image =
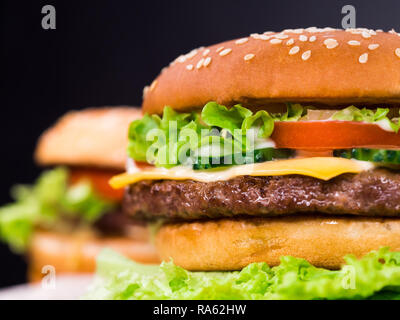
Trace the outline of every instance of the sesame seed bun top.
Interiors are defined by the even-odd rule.
[[[285,102],[309,102],[319,105],[377,104],[400,104],[400,35],[394,31],[384,32],[380,30],[358,29],[339,30],[330,28],[320,29],[313,27],[307,29],[285,30],[281,32],[267,32],[194,50],[177,58],[144,90],[143,111],[150,113],[161,113],[166,104],[177,110],[189,110],[201,107],[209,101],[215,101],[227,105],[241,103],[247,106],[264,106]]]
[[[43,165],[59,165],[84,166],[98,167],[122,170],[125,168],[126,156],[126,149],[128,141],[127,133],[130,122],[141,117],[141,113],[138,108],[128,107],[115,107],[111,108],[92,108],[79,111],[70,111],[62,117],[50,128],[43,133],[39,139],[35,153],[35,159],[38,164]]]

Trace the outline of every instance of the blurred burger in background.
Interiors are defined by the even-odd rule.
[[[95,256],[104,247],[110,247],[134,260],[146,263],[155,263],[159,260],[150,241],[150,235],[145,223],[137,223],[121,213],[120,207],[123,194],[122,190],[113,190],[108,184],[108,180],[115,174],[124,170],[126,161],[127,131],[130,122],[140,117],[140,110],[130,107],[115,107],[111,108],[94,108],[69,112],[58,120],[54,126],[44,132],[38,142],[35,154],[36,163],[47,168],[33,185],[17,185],[12,188],[11,192],[15,202],[0,208],[0,238],[7,243],[13,251],[28,255],[28,276],[30,280],[38,280],[43,276],[42,268],[47,265],[52,265],[57,273],[86,273],[95,271]]]

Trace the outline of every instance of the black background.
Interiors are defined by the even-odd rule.
[[[12,184],[33,181],[40,171],[33,163],[32,155],[38,135],[58,117],[68,110],[91,106],[114,105],[140,105],[143,86],[151,82],[161,68],[181,54],[189,51],[193,48],[247,35],[254,32],[311,26],[326,27],[341,27],[341,7],[346,4],[353,4],[357,11],[357,26],[388,30],[392,28],[400,29],[400,0],[365,1],[289,0],[272,1],[229,0],[176,1],[172,0],[146,1],[20,1],[1,0],[0,5],[0,38],[1,42],[0,59],[1,99],[0,142],[1,158],[0,205],[10,201],[9,189]],[[23,258],[12,254],[5,245],[0,245],[0,287],[24,282],[26,267]],[[42,30],[41,25],[41,7],[47,4],[55,5],[56,10],[57,30]]]

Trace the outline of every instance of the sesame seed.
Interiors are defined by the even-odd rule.
[[[223,50],[225,48],[222,46],[216,49],[216,51],[217,53]]]
[[[271,39],[270,42],[272,44],[278,44],[282,42],[282,40],[280,39]]]
[[[190,59],[195,56],[198,52],[198,51],[199,50],[195,49],[193,50],[189,53],[186,55],[186,59]]]
[[[305,61],[309,59],[311,55],[311,50],[307,50],[309,51],[305,51],[302,55],[302,59]]]
[[[255,39],[259,39],[260,35],[261,34],[256,33],[254,33],[249,36]]]
[[[248,61],[254,58],[255,56],[256,55],[249,53],[251,54],[247,54],[244,56],[244,60],[247,61]]]
[[[204,56],[208,55],[210,51],[210,49],[205,49],[202,54]]]
[[[396,56],[400,58],[400,48],[396,48],[395,51]]]
[[[150,87],[150,91],[153,91],[155,88],[157,84],[157,80],[155,80],[151,83]]]
[[[193,69],[193,65],[191,64],[187,65],[186,64],[186,69],[190,71],[191,70]]]
[[[318,28],[316,27],[310,27],[304,30],[311,33],[314,32],[318,32]]]
[[[265,34],[261,35],[258,37],[258,39],[263,40],[269,40],[270,38],[270,36],[264,35]]]
[[[309,38],[309,42],[312,42],[316,41],[316,36],[312,36]]]
[[[299,38],[300,41],[304,42],[308,40],[308,37],[304,35],[300,35]]]
[[[360,44],[360,42],[356,40],[352,40],[348,41],[348,44],[352,46],[359,46]]]
[[[369,32],[365,31],[364,31],[361,33],[362,37],[366,38],[370,38],[371,36],[371,34]]]
[[[145,97],[149,90],[149,86],[145,86],[143,89],[143,99]]]
[[[186,61],[186,56],[183,55],[179,56],[176,60],[177,62],[182,63]]]
[[[289,55],[293,55],[299,52],[300,48],[297,46],[292,47],[289,51]]]
[[[359,60],[359,62],[363,64],[367,62],[368,60],[368,53],[363,53],[365,54],[360,55]]]
[[[293,38],[291,39],[290,39],[286,42],[286,46],[287,44],[288,46],[294,44],[294,42],[295,42]]]
[[[206,67],[211,63],[211,57],[207,57],[204,61],[203,66]]]
[[[198,62],[196,66],[197,69],[199,69],[203,66],[204,60],[204,58],[201,58]]]
[[[233,50],[229,48],[226,49],[222,50],[219,54],[220,56],[224,56],[228,54]]]
[[[235,41],[235,44],[239,44],[238,45],[246,43],[248,40],[248,38],[246,37],[244,38],[242,38]]]
[[[286,39],[290,36],[283,34],[278,34],[274,36],[276,37],[274,38],[279,39]]]
[[[338,46],[338,44],[337,40],[331,38],[324,40],[324,43],[327,49],[332,49]]]
[[[379,46],[379,44],[369,44],[368,47],[369,50],[374,50],[378,48]]]

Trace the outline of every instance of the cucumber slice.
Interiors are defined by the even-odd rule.
[[[390,150],[378,149],[356,148],[351,149],[341,150],[334,150],[334,156],[339,157],[350,159],[355,159],[359,160],[385,164],[393,164],[400,165],[400,150]]]
[[[236,157],[232,156],[232,164],[226,164],[223,157],[221,158],[209,158],[207,163],[201,163],[202,159],[198,158],[195,164],[193,164],[193,170],[201,170],[214,168],[219,167],[223,167],[241,164],[259,163],[260,162],[271,161],[277,159],[286,159],[290,158],[294,156],[294,150],[284,149],[264,148],[266,149],[254,150],[253,156],[246,156],[246,152],[242,154],[243,160],[244,163],[239,163],[235,162],[235,158]]]

